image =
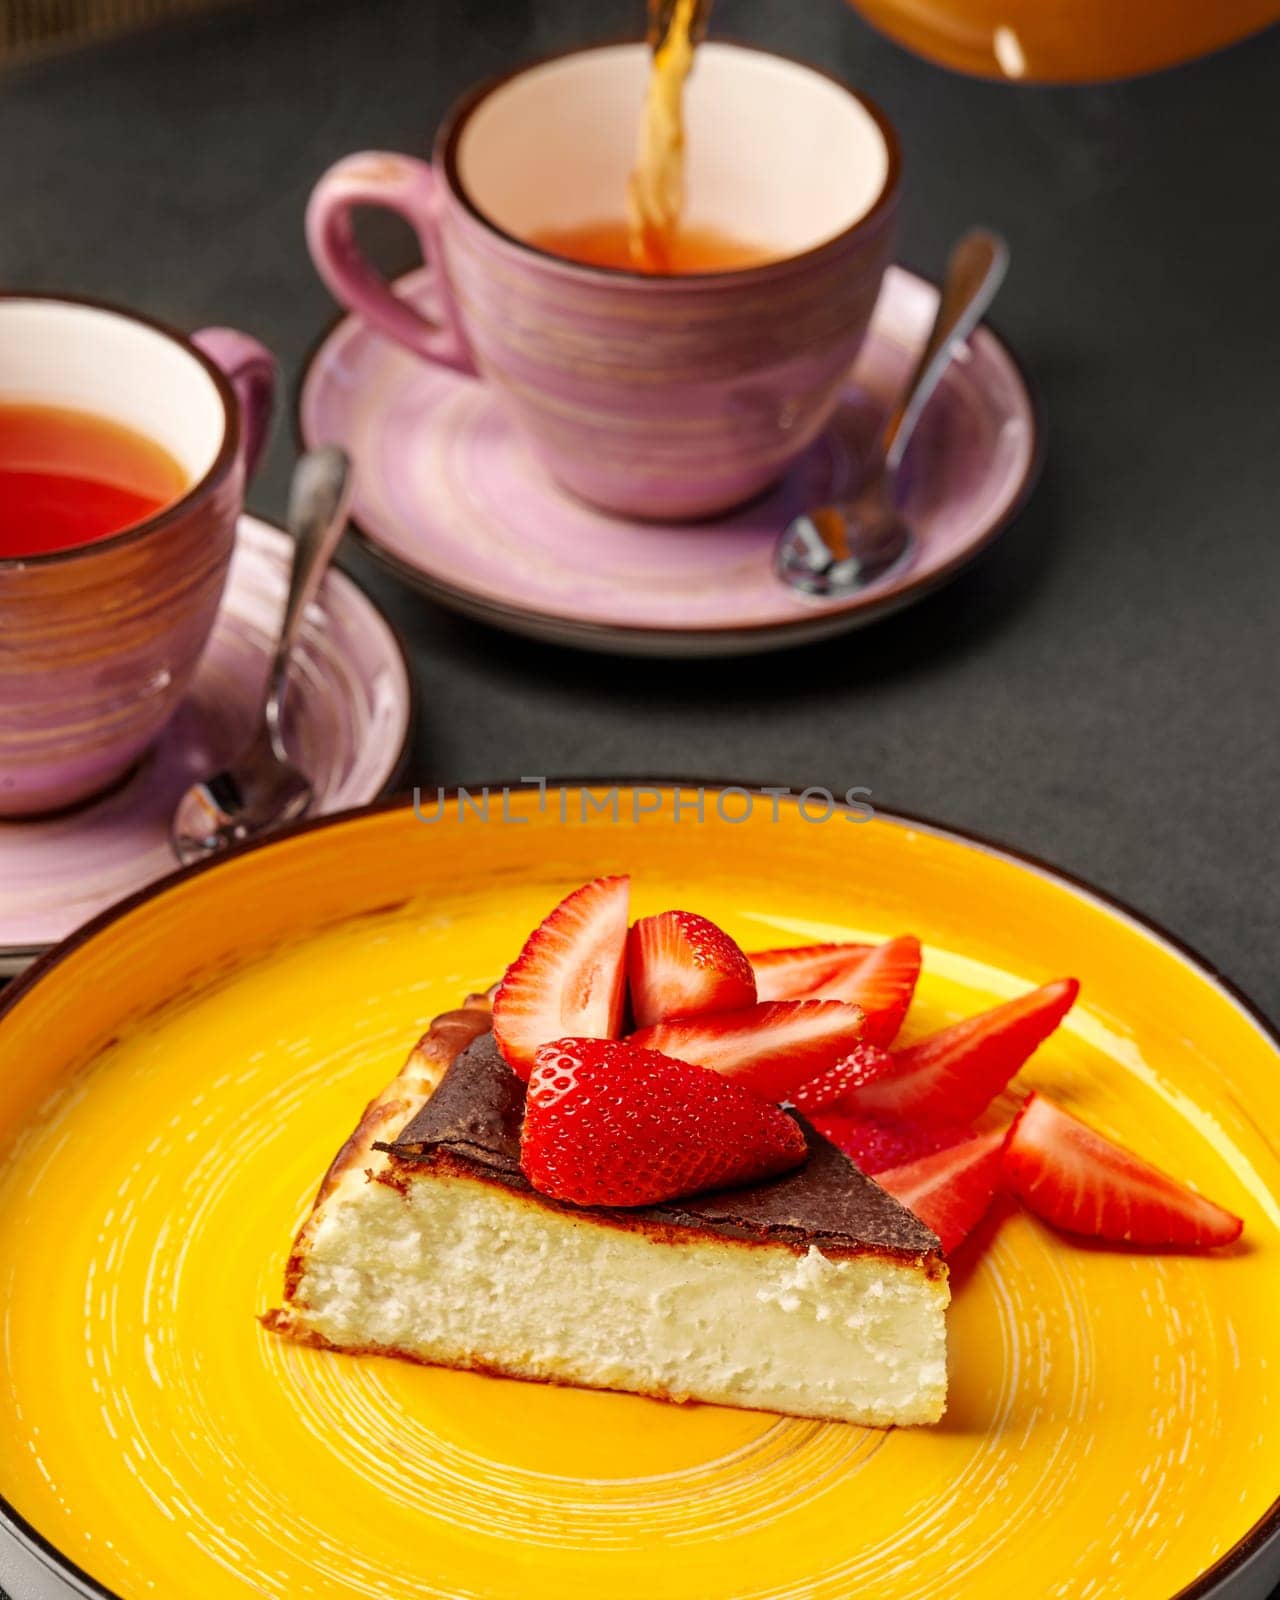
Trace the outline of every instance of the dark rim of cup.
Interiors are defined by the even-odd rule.
[[[452,195],[481,226],[510,246],[531,257],[587,279],[613,283],[640,282],[655,286],[674,285],[684,289],[763,280],[780,267],[809,262],[874,223],[898,196],[903,158],[895,129],[880,107],[834,74],[803,59],[745,41],[718,37],[714,42],[737,51],[767,56],[804,70],[834,85],[870,115],[884,140],[888,166],[882,187],[874,203],[852,223],[807,250],[766,260],[753,266],[710,273],[652,274],[633,269],[590,265],[551,253],[501,228],[487,215],[462,184],[457,162],[460,139],[471,116],[489,96],[519,77],[551,63],[641,43],[635,39],[616,40],[548,54],[478,84],[453,105],[442,124],[435,143],[435,160]]]
[[[201,499],[225,479],[234,466],[240,446],[241,420],[239,404],[228,377],[216,363],[179,331],[151,317],[95,298],[43,292],[38,290],[0,290],[0,311],[8,303],[19,302],[84,308],[135,323],[170,340],[203,369],[212,382],[222,404],[224,423],[221,444],[209,469],[179,497],[148,518],[107,537],[62,549],[23,556],[0,557],[0,573],[21,567],[50,566],[116,549],[144,538],[177,522]],[[0,403],[3,403],[3,380],[0,376]]]

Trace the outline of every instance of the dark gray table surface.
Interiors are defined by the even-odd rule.
[[[869,30],[838,0],[719,0],[719,27],[819,62],[877,98],[900,128],[907,166],[902,259],[935,276],[951,238],[975,220],[999,227],[1011,241],[1014,264],[995,319],[1037,377],[1051,430],[1046,474],[1028,509],[991,552],[946,590],[902,615],[833,643],[754,661],[694,664],[615,662],[517,641],[433,609],[355,552],[344,558],[408,639],[422,694],[411,781],[470,782],[520,775],[680,774],[788,784],[870,785],[877,805],[919,811],[1027,849],[1119,895],[1196,946],[1274,1016],[1280,1013],[1280,427],[1280,318],[1280,30],[1191,67],[1116,88],[1041,91],[963,80],[907,55]],[[370,145],[424,152],[446,106],[464,86],[523,57],[636,28],[642,0],[266,0],[0,74],[0,283],[108,296],[182,325],[237,323],[273,345],[291,382],[333,307],[307,262],[299,220],[312,181],[340,153]],[[282,426],[250,502],[268,516],[281,514],[294,439]],[[387,265],[409,264],[408,239],[389,225],[372,233]]]
[[[913,610],[832,644],[741,663],[689,664],[617,662],[520,642],[438,611],[353,552],[345,558],[409,640],[422,695],[411,778],[425,783],[477,781],[531,772],[571,775],[661,773],[873,789],[874,799],[978,830],[1047,858],[1121,896],[1197,946],[1273,1015],[1280,1013],[1280,740],[1276,714],[1280,609],[1280,334],[1275,297],[1280,277],[1280,30],[1190,67],[1116,88],[1041,91],[965,80],[901,52],[834,0],[720,0],[720,28],[812,59],[875,95],[898,125],[906,152],[903,260],[935,276],[951,238],[978,219],[1009,236],[1014,264],[995,319],[1039,380],[1051,427],[1046,474],[1029,507],[995,549],[949,588]],[[238,323],[273,344],[291,380],[334,307],[308,264],[299,221],[311,182],[338,154],[367,145],[423,151],[450,100],[469,83],[522,57],[636,28],[642,0],[265,0],[0,74],[0,282],[109,296],[183,325]],[[293,440],[282,426],[251,500],[257,510],[280,515]],[[409,264],[408,238],[389,224],[372,235],[387,265]]]

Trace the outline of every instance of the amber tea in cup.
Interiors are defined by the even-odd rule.
[[[531,233],[528,242],[548,253],[589,266],[637,271],[654,275],[704,275],[745,269],[765,263],[775,253],[709,226],[689,226],[684,217],[684,86],[694,63],[696,45],[693,30],[699,4],[705,17],[711,0],[677,0],[668,8],[658,0],[649,0],[651,36],[656,45],[641,121],[638,156],[626,187],[627,217]]]
[[[639,271],[659,275],[698,275],[740,270],[760,265],[772,258],[773,252],[708,227],[682,227],[668,240],[662,257],[636,256],[632,224],[622,219],[569,228],[536,231],[529,236],[529,243],[551,254],[589,266]]]
[[[899,177],[897,140],[874,105],[802,62],[706,39],[681,101],[683,181],[689,199],[668,239],[688,253],[669,274],[632,254],[627,178],[636,171],[636,117],[654,66],[651,51],[639,42],[570,52],[507,75],[466,95],[437,138],[433,165],[392,151],[360,152],[323,176],[308,206],[308,244],[324,281],[355,314],[424,361],[475,374],[499,391],[543,466],[576,496],[620,516],[682,521],[717,514],[762,492],[808,447],[830,419],[870,318],[892,246]],[[360,253],[351,214],[368,205],[389,208],[413,225],[428,267],[414,288],[391,286]]]
[[[40,555],[87,545],[141,523],[179,498],[189,486],[186,472],[163,446],[129,426],[85,411],[49,405],[0,402],[0,559]]]

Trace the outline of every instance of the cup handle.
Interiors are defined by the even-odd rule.
[[[473,375],[475,368],[441,264],[438,223],[440,188],[437,171],[426,162],[401,154],[371,151],[344,157],[321,177],[310,197],[306,217],[307,244],[319,274],[336,299],[383,334],[422,358]],[[352,209],[361,205],[382,207],[396,213],[413,228],[437,293],[439,321],[429,318],[402,300],[359,249],[352,226]]]
[[[192,342],[220,368],[229,380],[239,401],[241,413],[241,454],[244,461],[246,480],[252,478],[258,467],[269,433],[275,402],[277,382],[277,363],[270,351],[256,339],[235,329],[224,327],[209,327],[192,334]]]

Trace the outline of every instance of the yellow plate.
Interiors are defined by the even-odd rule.
[[[579,795],[521,793],[489,814],[399,808],[356,814],[173,880],[62,949],[13,995],[0,1022],[0,1486],[30,1563],[91,1574],[93,1593],[216,1600],[224,1596],[666,1600],[1007,1600],[1011,1596],[1158,1600],[1217,1591],[1276,1528],[1280,1463],[1280,1159],[1264,1129],[1280,1126],[1280,1053],[1258,1018],[1183,952],[1114,906],[1036,866],[928,826],[893,819],[805,821],[790,802],[756,800],[749,821],[721,821],[714,791],[675,818],[671,790],[636,822],[627,789],[617,810],[582,818]],[[1083,980],[1082,1003],[1022,1077],[1245,1216],[1245,1241],[1215,1259],[1083,1249],[1018,1213],[1002,1217],[955,1276],[949,1412],[940,1427],[886,1433],[533,1385],[303,1350],[263,1332],[254,1315],[277,1301],[286,1248],[328,1158],[430,1017],[494,977],[559,894],[597,872],[630,870],[639,914],[682,903],[720,920],[747,947],[916,932],[926,941],[925,974],[907,1026],[915,1034],[1065,972]],[[747,808],[741,790],[721,807],[735,818]]]

